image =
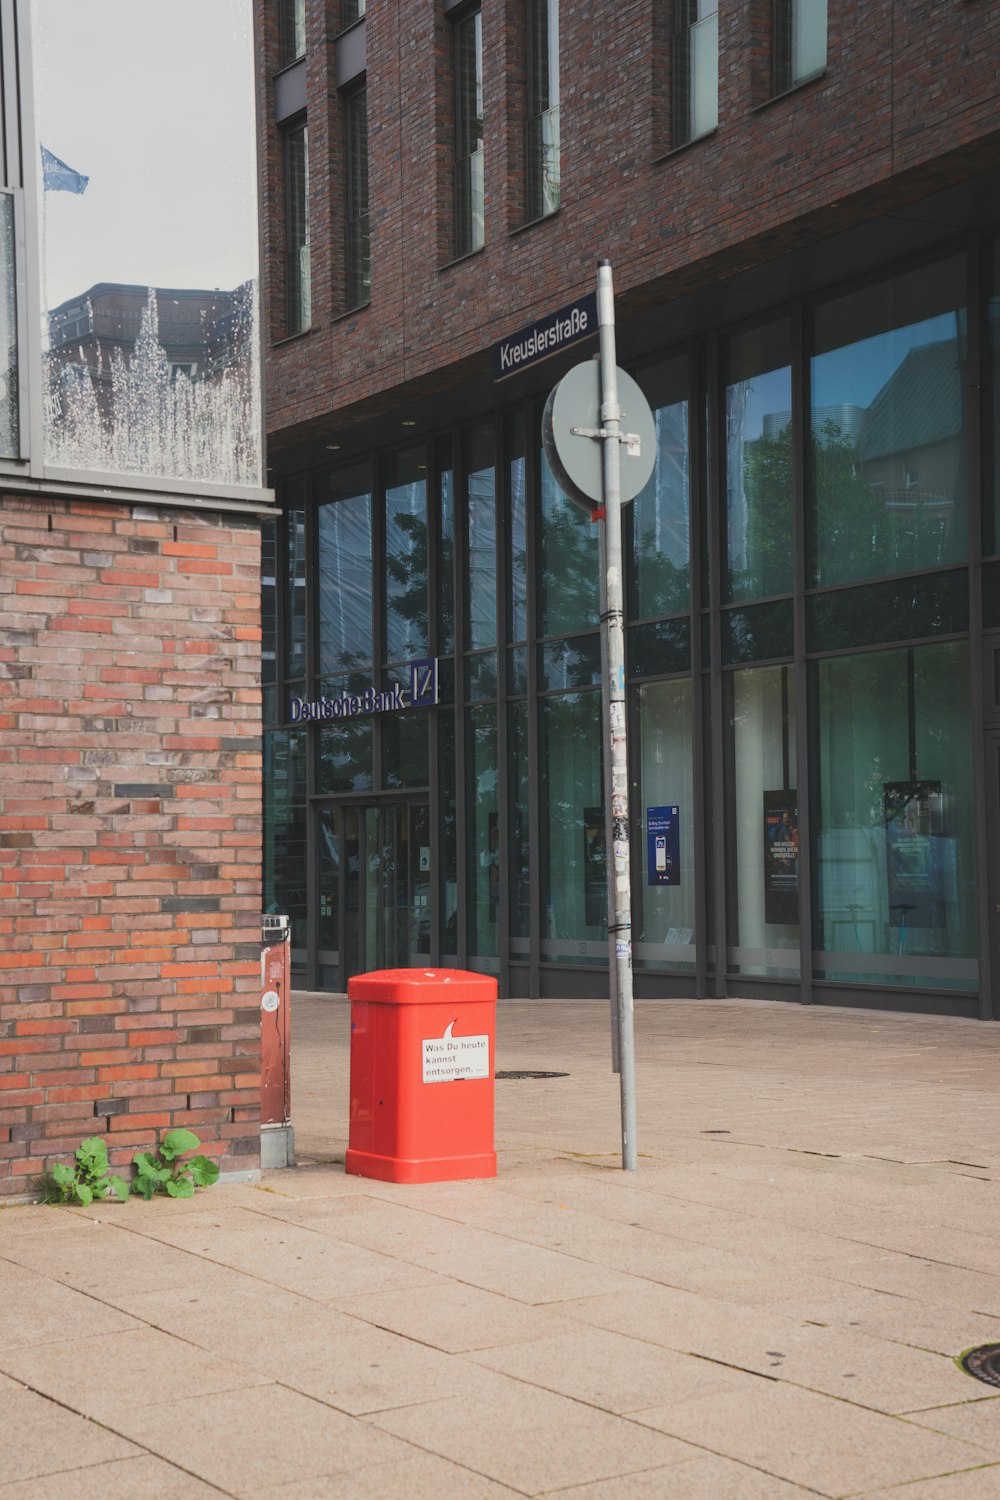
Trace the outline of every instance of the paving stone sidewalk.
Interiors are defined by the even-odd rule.
[[[20,1205],[0,1210],[0,1500],[485,1500],[551,1494],[566,1500],[791,1500],[810,1495],[908,1500],[996,1500],[1000,1495],[1000,1391],[962,1373],[955,1358],[970,1346],[1000,1341],[1000,1027],[968,1021],[747,1002],[643,1002],[637,1009],[639,1171],[620,1171],[618,1083],[610,1071],[607,1006],[594,1003],[501,1003],[498,1014],[498,1068],[566,1072],[566,1078],[497,1081],[497,1179],[405,1187],[346,1176],[349,1010],[342,998],[295,996],[293,1101],[300,1166],[250,1183],[218,1185],[193,1199],[74,1210]]]

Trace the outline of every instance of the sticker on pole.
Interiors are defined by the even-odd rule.
[[[266,1012],[271,1013],[278,1010],[280,1002],[280,996],[275,990],[268,990],[262,995],[261,1004],[261,1009]]]
[[[464,1079],[488,1079],[490,1075],[489,1038],[486,1034],[456,1038],[452,1034],[455,1021],[448,1025],[442,1038],[424,1039],[422,1043],[423,1053],[422,1080],[425,1084],[446,1082]]]

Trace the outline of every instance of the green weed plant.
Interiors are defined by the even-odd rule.
[[[74,1153],[74,1164],[56,1163],[49,1173],[46,1186],[46,1202],[88,1204],[113,1194],[121,1202],[125,1202],[129,1194],[128,1184],[119,1176],[110,1173],[107,1146],[101,1137],[96,1136],[84,1140]]]
[[[193,1132],[180,1128],[168,1131],[154,1152],[139,1152],[132,1158],[136,1173],[132,1183],[132,1192],[149,1201],[156,1193],[164,1193],[174,1198],[191,1198],[197,1189],[213,1185],[219,1177],[219,1165],[203,1155],[190,1156],[199,1149],[200,1140]]]

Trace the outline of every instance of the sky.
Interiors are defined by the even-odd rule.
[[[175,287],[233,288],[257,273],[257,186],[253,100],[254,76],[251,0],[32,0],[32,14],[37,141],[90,181],[83,196],[53,190],[43,194],[47,302],[53,308],[102,280]]]

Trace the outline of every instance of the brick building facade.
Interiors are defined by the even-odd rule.
[[[283,519],[266,533],[265,642],[265,898],[291,913],[298,969],[308,984],[337,990],[361,967],[440,961],[497,973],[502,995],[601,995],[607,988],[597,540],[588,520],[560,495],[541,448],[545,396],[589,344],[494,381],[493,345],[591,292],[600,259],[614,268],[619,363],[638,380],[654,412],[658,462],[625,519],[627,676],[632,806],[633,965],[636,995],[746,995],[995,1016],[1000,868],[983,829],[1000,815],[1000,508],[995,434],[1000,343],[998,10],[977,0],[883,0],[862,9],[848,0],[629,0],[613,8],[583,0],[373,0],[365,6],[290,0],[259,6],[269,457]],[[395,715],[342,707],[411,680],[425,660],[439,671],[438,702]],[[655,830],[664,830],[669,874],[654,867]]]
[[[0,736],[0,1198],[35,1195],[45,1171],[91,1135],[105,1136],[118,1172],[175,1126],[192,1127],[225,1174],[253,1173],[260,1161],[261,744],[260,740],[261,518],[270,516],[272,496],[262,485],[251,11],[248,0],[223,0],[215,13],[222,35],[198,23],[198,54],[182,33],[156,41],[163,67],[138,80],[139,98],[93,99],[88,107],[91,182],[39,143],[68,140],[60,88],[40,88],[68,67],[85,69],[115,52],[146,56],[147,19],[135,12],[83,14],[49,32],[45,7],[9,6],[0,17],[0,69],[6,105],[0,210]],[[148,224],[162,198],[169,154],[183,150],[183,134],[157,99],[175,87],[168,49],[187,46],[192,78],[216,45],[216,63],[244,56],[243,78],[219,86],[219,139],[235,177],[245,162],[251,200],[230,207],[225,228],[240,263],[227,281],[209,253],[195,286],[185,221],[198,186],[199,161],[185,160],[184,190],[173,197],[178,277],[156,274],[164,238]],[[146,179],[104,156],[126,116],[141,123]],[[110,274],[70,304],[46,289],[92,281],[76,264],[88,255]],[[111,282],[118,257],[151,274],[148,285]],[[203,219],[197,237],[208,245],[216,230]]]
[[[259,1157],[259,912],[260,908],[259,529],[238,516],[3,494],[0,542],[0,731],[0,919],[6,976],[0,1015],[0,1192],[31,1192],[46,1160],[69,1155],[87,1135],[107,1133],[119,1166],[176,1124],[193,1128],[226,1171],[246,1171]]]
[[[264,295],[274,342],[269,358],[268,423],[272,455],[337,427],[347,428],[398,403],[459,391],[486,372],[493,341],[592,287],[597,260],[608,256],[614,266],[623,353],[685,335],[704,315],[690,299],[699,292],[736,318],[758,305],[941,239],[963,215],[988,223],[996,201],[988,195],[998,138],[996,115],[1000,14],[982,0],[948,0],[932,12],[919,0],[859,7],[848,0],[830,0],[827,63],[822,75],[778,98],[772,96],[772,0],[737,0],[719,5],[718,127],[705,137],[676,148],[670,143],[671,5],[664,0],[629,0],[612,8],[589,0],[561,0],[562,200],[557,214],[527,225],[523,215],[523,0],[483,2],[486,231],[483,249],[455,263],[450,250],[451,20],[458,7],[414,0],[369,6],[360,56],[368,92],[372,262],[370,305],[351,314],[342,291],[343,192],[342,67],[355,31],[340,31],[340,0],[305,0],[307,51],[279,80],[277,6],[260,5],[265,158]],[[281,344],[282,137],[274,103],[292,97],[287,75],[296,73],[294,103],[308,114],[313,317],[307,338]],[[953,185],[962,207],[939,205],[935,196]]]

